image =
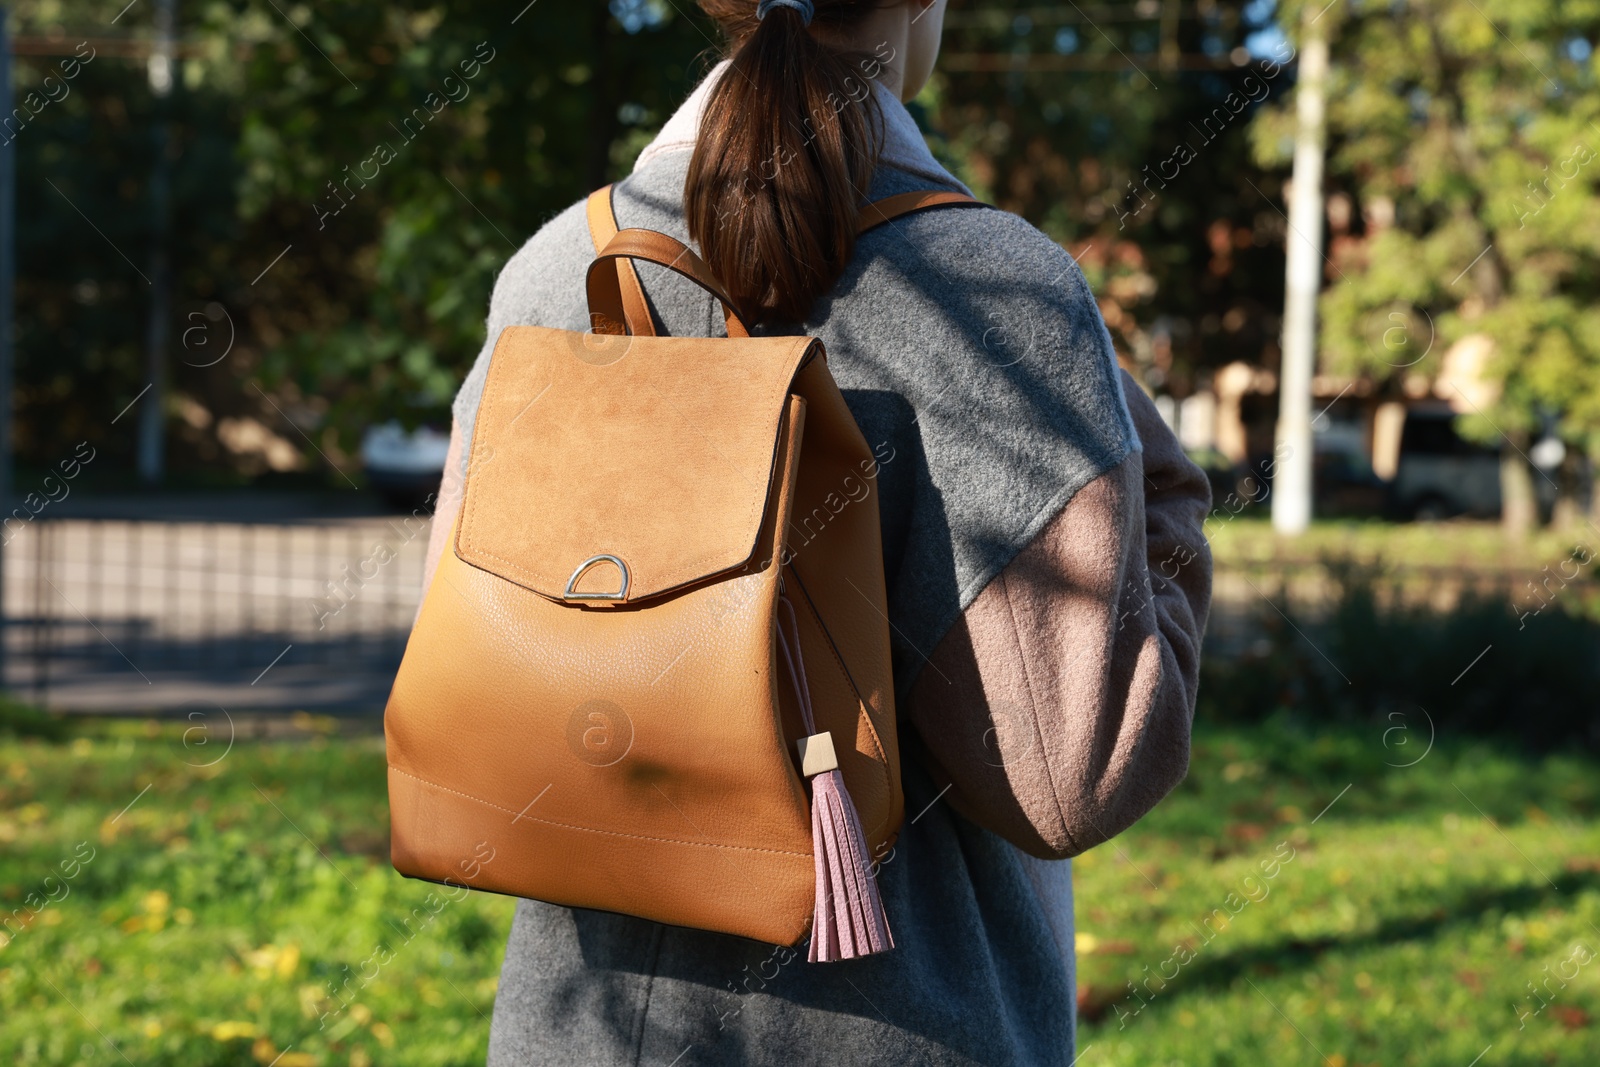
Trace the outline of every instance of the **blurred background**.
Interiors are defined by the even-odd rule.
[[[1157,0],[1049,5],[951,0],[940,71],[912,108],[936,155],[985,200],[1026,217],[1071,251],[1091,283],[1119,353],[1212,481],[1216,583],[1190,779],[1142,825],[1076,861],[1082,1064],[1593,1064],[1600,1039],[1600,617],[1593,548],[1600,537],[1600,202],[1599,4],[1529,0]],[[542,222],[629,166],[712,61],[716,31],[688,0],[544,0],[453,4],[42,0],[5,6],[0,106],[0,484],[0,1060],[24,1064],[481,1064],[511,902],[478,894],[436,910],[389,869],[380,713],[420,595],[421,562],[456,389],[479,350],[495,273]],[[707,989],[707,1012],[731,1011],[736,994]]]

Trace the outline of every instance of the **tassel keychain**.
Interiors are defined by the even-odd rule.
[[[810,962],[827,962],[885,952],[894,945],[876,882],[871,870],[866,843],[857,811],[845,787],[830,732],[816,732],[794,609],[787,596],[779,594],[778,645],[796,693],[805,727],[809,735],[798,741],[803,775],[812,782],[812,827],[816,877],[816,901],[809,955]]]

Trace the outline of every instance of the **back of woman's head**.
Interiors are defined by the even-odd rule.
[[[709,266],[744,312],[756,321],[797,322],[806,318],[816,300],[835,284],[853,253],[859,204],[864,200],[881,144],[882,119],[870,82],[881,67],[880,57],[843,51],[819,40],[807,26],[805,8],[815,9],[810,25],[831,40],[850,40],[852,30],[884,0],[805,0],[766,4],[765,18],[758,18],[758,0],[700,0],[700,7],[719,23],[728,41],[729,66],[711,92],[704,111],[685,190],[685,211],[690,232]]]

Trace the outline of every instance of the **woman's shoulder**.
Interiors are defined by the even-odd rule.
[[[1054,292],[1053,303],[1065,298],[1093,299],[1077,263],[1064,247],[1019,215],[988,204],[949,206],[928,209],[902,217],[868,231],[861,240],[867,252],[912,264],[918,261],[949,279],[976,280],[988,288],[1004,284],[1019,297],[1040,297]],[[923,182],[892,191],[937,190],[941,187]]]
[[[588,198],[581,198],[548,218],[523,243],[508,261],[505,270],[509,271],[514,268],[524,269],[552,255],[570,254],[582,251],[592,257],[593,247],[587,222],[586,203]]]
[[[497,277],[490,303],[491,335],[503,326],[524,324],[547,325],[566,325],[576,311],[577,329],[586,318],[583,302],[582,276],[594,254],[583,200],[578,201],[551,217],[511,255]]]
[[[978,338],[986,349],[1001,343],[1008,349],[1020,344],[1063,355],[1090,356],[1111,366],[1115,358],[1096,299],[1076,261],[1060,244],[1016,214],[989,205],[932,208],[896,219],[867,232],[861,238],[854,274],[842,288],[845,293],[873,293],[877,304],[898,303],[901,318],[920,320],[919,329],[932,328]]]

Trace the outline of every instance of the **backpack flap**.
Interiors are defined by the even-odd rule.
[[[718,339],[584,334],[523,325],[504,330],[496,344],[474,433],[455,554],[464,562],[574,608],[617,607],[657,598],[747,565],[755,551],[771,487],[780,425],[795,375],[819,347],[811,337]]]

